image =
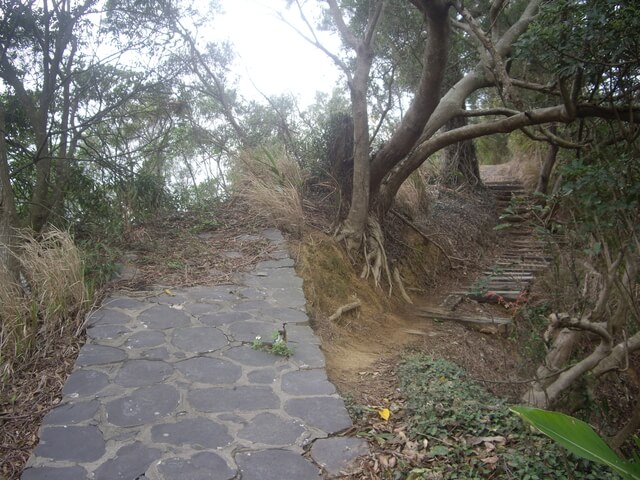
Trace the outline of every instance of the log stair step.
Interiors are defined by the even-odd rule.
[[[437,321],[451,321],[458,322],[475,329],[481,330],[494,328],[498,330],[504,329],[513,322],[511,319],[506,317],[489,317],[478,314],[479,315],[464,314],[443,310],[428,308],[421,308],[416,311],[418,316],[431,319]]]

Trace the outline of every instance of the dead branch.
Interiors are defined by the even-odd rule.
[[[329,317],[329,321],[335,321],[339,319],[342,315],[348,312],[361,307],[361,303],[360,300],[356,300],[356,301],[346,304],[340,307]]]

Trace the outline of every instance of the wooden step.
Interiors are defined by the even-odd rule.
[[[505,317],[488,317],[480,315],[475,315],[463,314],[441,310],[421,308],[417,310],[417,315],[421,317],[432,319],[436,321],[453,321],[462,323],[466,326],[482,331],[488,328],[496,328],[497,331],[504,331],[508,325],[512,323],[512,319]]]
[[[521,297],[525,291],[523,290],[501,290],[497,291],[489,291],[483,294],[475,294],[471,292],[464,293],[467,297],[481,303],[499,303],[501,300],[509,302],[514,302],[521,298]]]

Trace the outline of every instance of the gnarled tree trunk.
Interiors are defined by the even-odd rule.
[[[9,176],[9,170],[5,137],[5,113],[2,105],[0,103],[0,282],[14,282],[19,278],[18,261],[14,254],[15,242],[15,230],[18,225],[18,216],[16,210],[15,202]]]
[[[441,169],[441,178],[445,185],[452,186],[457,186],[465,184],[475,187],[482,185],[474,141],[469,139],[445,147],[443,151],[443,163]],[[448,121],[445,127],[447,131],[454,130],[458,128],[465,127],[468,123],[467,118],[463,116],[457,116]]]

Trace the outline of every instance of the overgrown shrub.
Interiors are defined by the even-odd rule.
[[[587,462],[567,453],[544,436],[532,432],[514,415],[510,413],[505,401],[493,396],[468,378],[460,367],[443,359],[435,359],[423,354],[412,354],[405,359],[399,370],[400,388],[406,400],[409,434],[413,440],[420,442],[427,441],[423,464],[413,470],[413,479],[509,479],[580,479],[599,480],[619,478],[604,467]]]

